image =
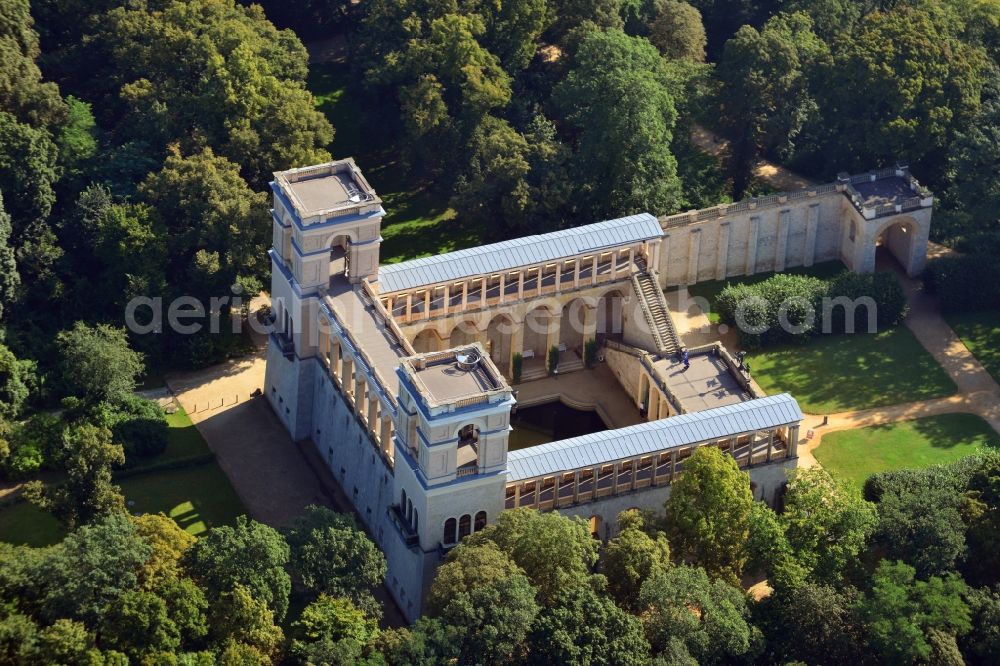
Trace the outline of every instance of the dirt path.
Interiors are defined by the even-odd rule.
[[[756,177],[780,191],[789,191],[803,189],[817,183],[791,171],[780,165],[761,159],[756,164],[754,172]],[[691,137],[693,143],[698,147],[721,161],[728,150],[728,140],[703,127],[695,125]]]

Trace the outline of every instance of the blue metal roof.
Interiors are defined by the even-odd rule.
[[[507,464],[509,481],[519,481],[573,470],[591,468],[606,462],[642,456],[677,447],[729,437],[756,430],[762,430],[795,423],[804,419],[796,400],[788,392],[736,404],[671,417],[614,430],[605,431],[509,452]]]
[[[616,219],[540,235],[534,235],[420,259],[380,266],[378,278],[380,293],[389,293],[427,285],[459,280],[471,276],[493,273],[550,261],[592,251],[626,245],[661,237],[663,232],[657,219],[648,212]]]

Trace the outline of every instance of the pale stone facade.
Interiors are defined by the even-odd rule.
[[[829,186],[663,218],[640,215],[447,255],[379,268],[381,200],[351,159],[274,174],[272,289],[274,324],[268,347],[265,395],[295,440],[311,440],[384,552],[390,567],[386,583],[408,619],[416,618],[436,566],[455,542],[492,522],[506,508],[526,506],[589,518],[598,536],[614,534],[616,513],[627,507],[660,507],[688,455],[699,446],[719,446],[747,469],[758,499],[773,500],[796,456],[801,414],[790,395],[764,397],[721,344],[690,350],[692,373],[679,373],[678,342],[660,287],[785,268],[839,258],[853,270],[873,271],[876,245],[881,241],[912,274],[923,268],[933,198],[903,168],[844,178]],[[655,429],[605,431],[620,442],[604,450],[599,440],[573,439],[508,453],[511,410],[517,400],[508,380],[521,363],[521,380],[583,368],[585,349],[596,345],[622,387]],[[701,418],[713,428],[687,430],[680,423],[701,424]],[[546,363],[551,352],[559,357],[555,369]],[[763,409],[772,400],[781,410]]]

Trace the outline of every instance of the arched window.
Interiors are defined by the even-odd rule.
[[[404,488],[401,492],[401,497],[400,508],[405,512],[407,504],[407,494]]]
[[[477,532],[481,530],[486,527],[487,523],[487,515],[485,511],[480,511],[476,513],[474,523],[474,531]]]
[[[414,508],[412,519],[412,527],[415,532],[419,531],[418,511]]]
[[[469,424],[461,428],[458,433],[459,445],[472,444],[477,444],[479,437],[479,427],[473,424]]]
[[[459,540],[467,536],[471,533],[471,517],[468,513],[460,517],[459,524],[459,532],[458,536]]]
[[[447,519],[444,525],[443,538],[442,540],[445,545],[450,545],[456,543],[456,535],[457,521],[454,517]]]
[[[412,502],[408,498],[406,508],[406,519],[412,522],[413,507]]]

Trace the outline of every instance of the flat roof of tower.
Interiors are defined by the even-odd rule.
[[[437,406],[468,399],[481,398],[486,399],[491,394],[511,391],[510,387],[488,357],[480,344],[474,343],[464,347],[429,353],[403,359],[400,366],[403,372],[409,376],[412,382],[430,407]]]
[[[658,238],[664,234],[657,219],[648,212],[544,234],[528,236],[501,242],[379,267],[379,292],[387,293],[479,275],[488,274]]]
[[[323,164],[274,173],[275,182],[291,203],[301,218],[356,206],[380,203],[380,199],[364,177],[352,157]]]
[[[875,207],[881,205],[900,202],[918,196],[911,188],[909,184],[903,177],[893,176],[872,181],[865,181],[853,184],[853,186],[861,196],[863,205],[867,207]]]
[[[605,462],[646,455],[671,448],[726,438],[756,430],[764,430],[800,422],[803,415],[795,399],[786,393],[670,417],[614,430],[609,430],[508,452],[508,481],[516,481],[597,466]]]

